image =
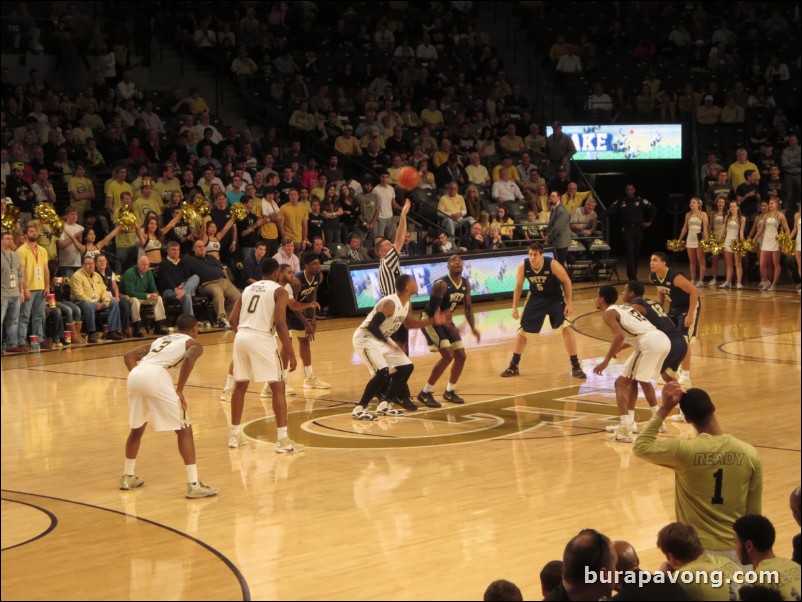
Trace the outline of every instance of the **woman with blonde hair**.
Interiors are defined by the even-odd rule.
[[[729,211],[726,217],[724,245],[724,254],[726,269],[726,273],[725,282],[719,287],[726,289],[731,288],[732,275],[733,271],[733,263],[735,267],[737,281],[736,288],[742,289],[743,266],[741,256],[734,253],[732,249],[732,242],[744,239],[744,231],[746,222],[746,218],[740,213],[739,204],[734,200],[729,202]]]
[[[549,212],[548,198],[549,200],[549,192],[545,184],[539,184],[536,189],[536,191],[532,198],[532,203],[531,201],[532,208],[538,215],[543,211]]]
[[[760,290],[775,291],[781,272],[781,253],[779,243],[777,239],[780,229],[790,234],[790,230],[785,215],[779,211],[779,205],[777,199],[773,198],[768,201],[768,211],[765,218],[759,228],[759,235],[763,233],[763,239],[761,245],[761,265],[765,266],[764,272],[767,276],[773,264],[773,279],[761,284]]]
[[[470,184],[466,189],[465,194],[465,199],[467,214],[475,219],[479,218],[481,211],[481,202],[477,188],[474,184]]]
[[[720,242],[724,241],[726,234],[725,224],[727,217],[727,199],[723,197],[717,197],[714,208],[709,218],[709,224],[712,229],[714,238]],[[719,260],[719,255],[712,255],[712,278],[708,285],[710,287],[715,287],[718,272]]]
[[[692,197],[689,203],[690,210],[686,215],[679,239],[686,239],[686,249],[690,262],[691,282],[698,287],[704,286],[704,279],[706,267],[704,250],[700,246],[700,241],[708,238],[708,216],[702,209],[702,202],[698,197]],[[697,270],[700,275],[697,280]]]

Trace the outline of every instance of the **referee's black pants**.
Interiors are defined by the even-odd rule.
[[[637,280],[637,275],[640,250],[643,234],[643,230],[640,225],[624,225],[622,232],[625,249],[626,258],[627,274],[628,280]]]

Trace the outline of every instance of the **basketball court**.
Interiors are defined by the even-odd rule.
[[[578,348],[587,381],[572,379],[561,335],[531,336],[516,379],[498,377],[510,359],[517,323],[510,317],[510,301],[474,305],[482,343],[464,333],[469,358],[457,390],[467,402],[371,422],[352,421],[350,412],[370,375],[352,349],[351,338],[360,318],[323,321],[312,347],[316,375],[334,385],[330,391],[302,391],[303,368],[294,371],[290,380],[301,395],[289,398],[289,433],[294,440],[308,446],[304,453],[277,454],[270,399],[259,399],[260,384],[251,383],[242,420],[249,445],[239,449],[227,448],[229,404],[219,400],[235,334],[215,332],[199,336],[205,349],[185,390],[195,434],[200,478],[220,491],[216,498],[184,499],[184,473],[174,434],[146,432],[135,470],[146,484],[133,492],[118,490],[127,425],[126,369],[121,356],[139,342],[78,347],[70,350],[2,359],[2,599],[320,599],[477,600],[491,581],[502,578],[518,583],[526,599],[541,599],[538,572],[547,561],[560,558],[566,541],[588,526],[634,545],[646,570],[656,570],[663,559],[655,546],[658,529],[674,519],[674,473],[636,459],[631,444],[615,443],[603,429],[617,420],[613,383],[624,362],[613,363],[602,378],[591,373],[606,353],[611,336],[594,307],[595,285],[577,285],[573,310]],[[800,481],[800,302],[796,292],[726,291],[703,289],[699,340],[693,343],[693,384],[710,392],[724,430],[758,447],[764,469],[763,510],[777,528],[776,554],[790,558],[792,536],[799,531],[788,508],[788,495]],[[413,331],[410,343],[415,370],[409,382],[414,395],[420,390],[438,356],[428,353],[422,333]],[[691,425],[668,422],[667,437],[693,437]],[[637,418],[642,423],[651,415],[641,398]],[[441,401],[448,374],[436,386],[435,397]]]

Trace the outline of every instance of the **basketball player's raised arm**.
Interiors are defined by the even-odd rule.
[[[148,354],[150,350],[150,344],[144,344],[126,353],[124,357],[124,361],[130,373],[135,368],[138,362]]]
[[[518,267],[516,275],[516,281],[513,294],[512,313],[512,317],[515,319],[519,319],[518,307],[523,289],[524,281],[524,275],[525,263],[522,262]],[[528,262],[528,259],[524,260]]]
[[[186,410],[186,402],[183,395],[183,390],[197,360],[203,353],[203,349],[202,345],[193,339],[187,341],[187,347],[183,362],[182,362],[176,386],[176,392],[180,399],[182,404],[182,408]]]
[[[235,333],[237,332],[238,328],[242,305],[240,296],[236,301],[232,309],[230,316],[230,324],[233,331]]]
[[[573,289],[570,277],[564,267],[558,262],[552,261],[551,265],[552,267],[552,271],[556,277],[560,280],[563,289],[565,301],[565,305],[564,316],[570,316],[572,312],[572,297]]]
[[[274,295],[275,306],[274,311],[274,325],[277,335],[282,346],[283,352],[288,354],[290,365],[289,372],[294,371],[297,365],[297,360],[293,349],[286,322],[286,312],[289,300],[289,296],[286,290],[282,287],[275,290]]]
[[[469,279],[465,279],[466,285],[466,291],[464,299],[465,317],[477,342],[480,341],[480,334],[475,325],[475,318],[473,312],[471,296],[471,287]]]
[[[401,211],[398,228],[396,234],[394,246],[399,255],[403,246],[405,237],[407,230],[407,215],[411,207],[411,202],[407,199],[401,209]]]

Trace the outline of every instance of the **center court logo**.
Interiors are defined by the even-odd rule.
[[[537,438],[568,436],[587,433],[589,429],[600,429],[599,420],[617,416],[616,408],[600,390],[585,385],[566,387],[525,395],[504,397],[433,410],[422,410],[397,418],[383,418],[376,422],[359,422],[351,419],[350,405],[289,414],[289,428],[297,442],[316,448],[405,448],[463,444],[518,435]],[[269,440],[275,428],[272,419],[262,419],[244,426],[245,435],[256,439]],[[649,417],[647,412],[639,420]]]

